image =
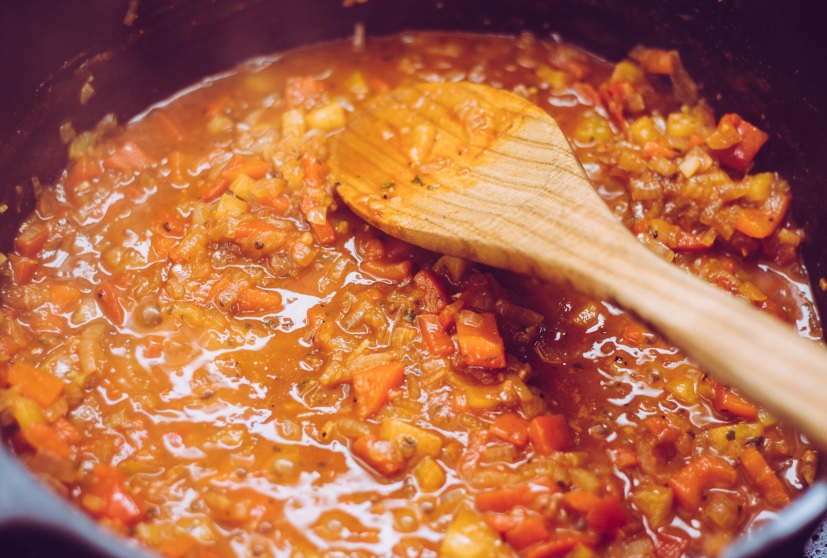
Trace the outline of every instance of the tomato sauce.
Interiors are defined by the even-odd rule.
[[[355,217],[335,197],[327,173],[328,140],[371,95],[421,81],[468,80],[513,90],[546,110],[560,123],[603,199],[640,240],[663,258],[788,322],[807,338],[820,339],[821,330],[797,248],[804,235],[788,217],[789,185],[777,174],[748,172],[767,135],[736,114],[716,119],[683,69],[676,53],[638,47],[617,65],[608,63],[558,40],[417,33],[353,44],[328,44],[252,61],[227,74],[203,81],[119,128],[108,119],[69,145],[71,163],[56,184],[44,190],[35,212],[22,226],[0,282],[0,422],[15,452],[46,482],[98,521],[168,558],[258,556],[422,556],[469,557],[716,556],[736,537],[764,523],[815,480],[818,454],[805,438],[700,369],[666,340],[608,301],[593,300],[574,291],[429,252],[386,236]]]

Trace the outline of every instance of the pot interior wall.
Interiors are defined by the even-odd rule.
[[[4,71],[3,88],[4,107],[0,113],[0,201],[10,207],[0,220],[0,251],[7,251],[20,219],[33,208],[32,177],[51,183],[66,163],[66,147],[60,142],[58,127],[68,119],[78,131],[92,128],[103,115],[112,111],[124,122],[151,104],[206,76],[228,69],[251,56],[349,36],[357,22],[365,23],[368,35],[390,34],[409,29],[443,29],[512,34],[527,30],[541,36],[554,32],[607,58],[616,60],[635,44],[677,49],[717,113],[736,111],[770,133],[771,139],[758,159],[759,169],[777,169],[791,181],[794,189],[794,213],[808,235],[804,255],[815,284],[827,274],[827,198],[822,195],[827,158],[827,59],[812,55],[827,52],[827,35],[818,28],[818,10],[806,3],[712,0],[636,1],[633,6],[628,0],[373,0],[345,8],[340,0],[121,0],[85,0],[73,2],[34,0],[27,2],[3,2],[0,11],[0,66]],[[89,82],[96,91],[87,104],[80,103],[80,89]],[[821,315],[827,315],[827,295],[815,288]]]

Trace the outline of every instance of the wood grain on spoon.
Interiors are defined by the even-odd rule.
[[[645,320],[712,374],[790,420],[821,445],[827,448],[827,351],[817,344],[799,337],[789,326],[668,263],[649,251],[620,223],[596,193],[557,123],[538,107],[513,94],[482,85],[461,83],[453,84],[425,84],[394,90],[375,98],[353,115],[345,130],[332,139],[331,168],[339,195],[358,215],[389,234],[431,250],[573,286],[580,291],[611,300]]]

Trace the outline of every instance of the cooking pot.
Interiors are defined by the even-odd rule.
[[[552,32],[609,59],[618,59],[636,44],[677,50],[717,113],[737,112],[769,133],[771,139],[758,158],[758,170],[778,170],[792,182],[794,193],[793,212],[808,235],[803,250],[821,314],[827,316],[827,295],[816,286],[827,273],[827,198],[822,191],[827,162],[827,36],[821,28],[819,3],[750,0],[369,0],[76,0],[72,2],[30,0],[0,5],[0,66],[2,73],[0,120],[0,202],[8,206],[0,221],[0,251],[7,251],[19,222],[33,207],[35,184],[52,182],[66,163],[66,151],[57,129],[69,119],[77,131],[92,128],[106,113],[115,113],[122,123],[147,107],[205,76],[228,69],[252,56],[350,36],[356,23],[365,23],[368,36],[395,33],[408,29],[433,29],[514,34],[526,29],[542,37]],[[110,535],[44,487],[0,444],[0,555],[18,558],[41,556],[140,557],[146,553]],[[726,556],[803,556],[805,544],[827,508],[827,482],[819,481],[773,522],[733,546]],[[827,556],[816,534],[807,546],[806,556]],[[83,103],[80,93],[84,85],[95,92]]]

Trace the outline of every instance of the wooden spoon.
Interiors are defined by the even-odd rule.
[[[331,140],[331,170],[340,197],[357,214],[386,233],[427,249],[573,286],[580,291],[613,301],[648,322],[708,371],[793,422],[822,446],[827,448],[827,352],[818,344],[799,337],[790,327],[656,256],[628,232],[597,194],[556,122],[541,109],[514,94],[482,85],[459,83],[451,84],[422,84],[381,94],[353,115],[346,129]]]

